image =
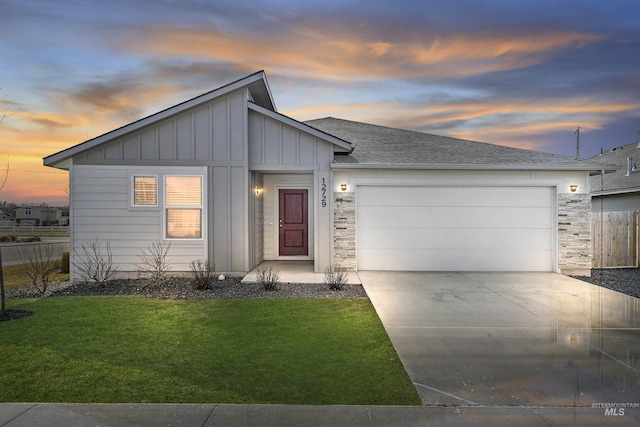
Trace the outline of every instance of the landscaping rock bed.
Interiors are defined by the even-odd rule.
[[[219,298],[350,298],[367,297],[366,293],[361,285],[345,285],[342,290],[331,290],[327,284],[317,284],[281,283],[278,290],[272,291],[266,291],[258,284],[241,283],[241,277],[228,277],[223,280],[216,280],[212,289],[206,290],[195,290],[187,278],[174,277],[167,280],[161,285],[147,283],[140,279],[112,280],[103,288],[91,283],[79,283],[61,282],[52,284],[44,295],[34,287],[27,286],[13,289],[7,292],[8,298],[33,297],[124,295],[139,295],[161,299],[174,299],[185,300]]]
[[[620,268],[618,269],[593,269],[590,277],[575,276],[575,278],[581,280],[603,287],[617,291],[640,299],[640,269],[636,268]]]

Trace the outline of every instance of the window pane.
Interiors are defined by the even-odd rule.
[[[198,176],[166,176],[166,205],[171,206],[202,206],[202,177]]]
[[[167,209],[167,238],[201,238],[201,209]]]
[[[157,178],[154,176],[134,176],[134,205],[157,205]]]

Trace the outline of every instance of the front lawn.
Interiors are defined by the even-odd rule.
[[[121,297],[63,297],[8,301],[8,308],[35,311],[35,316],[0,323],[0,402],[165,402],[406,405],[419,405],[420,401],[368,299],[238,299],[179,301]]]

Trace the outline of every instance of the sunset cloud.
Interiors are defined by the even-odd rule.
[[[11,180],[0,195],[0,200],[62,200],[66,173],[42,166],[42,157],[100,135],[262,69],[266,71],[279,111],[301,121],[330,116],[518,147],[572,155],[573,132],[579,125],[584,133],[584,156],[593,156],[603,146],[621,146],[636,140],[640,121],[640,31],[631,1],[609,2],[586,0],[515,2],[510,0],[438,2],[345,2],[330,0],[255,2],[184,0],[180,2],[83,1],[7,0],[0,18],[0,35],[3,45],[0,77],[0,170],[5,159],[11,158]]]
[[[242,32],[232,33],[211,28],[148,27],[134,30],[134,36],[128,36],[120,44],[121,49],[134,51],[139,54],[152,54],[167,57],[184,57],[207,58],[240,64],[248,69],[254,64],[287,75],[301,75],[319,77],[330,80],[349,81],[365,78],[372,79],[444,77],[457,77],[523,68],[539,63],[549,54],[564,49],[579,49],[590,43],[601,40],[604,36],[575,32],[550,32],[543,34],[506,34],[478,33],[442,35],[426,34],[417,40],[409,38],[398,43],[377,39],[367,40],[348,28],[336,33],[309,28],[292,26],[290,34],[258,38],[253,34]]]

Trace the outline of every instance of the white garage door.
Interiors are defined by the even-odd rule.
[[[549,187],[461,187],[357,186],[357,266],[361,270],[432,271],[553,271],[553,189]]]

